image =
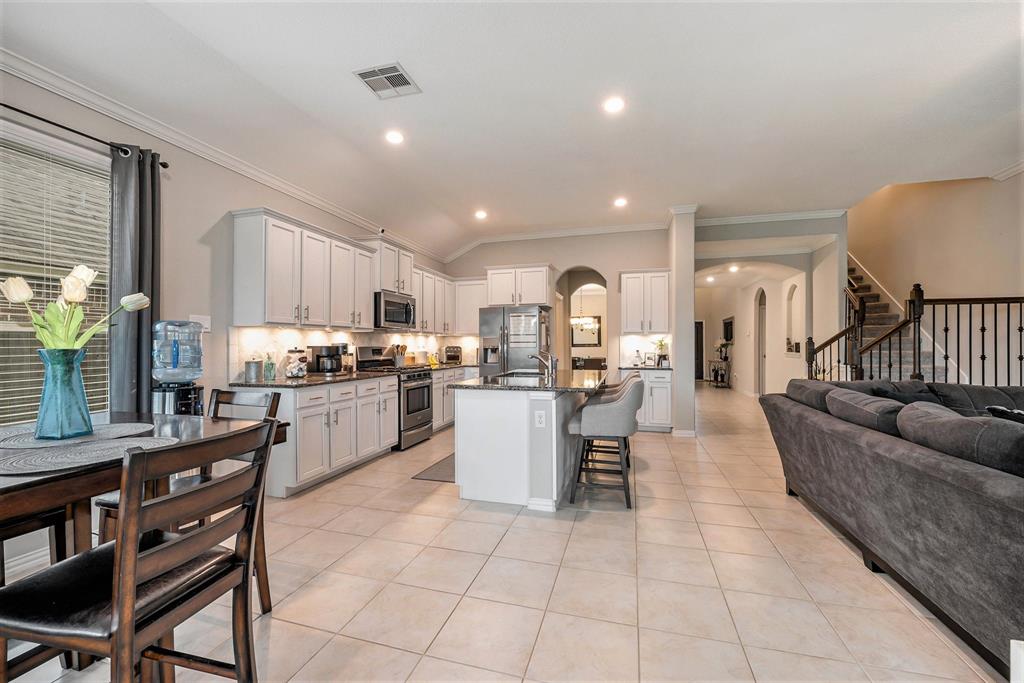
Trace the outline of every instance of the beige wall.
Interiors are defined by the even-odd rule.
[[[914,282],[922,283],[927,297],[1008,296],[1024,293],[1024,216],[1022,206],[1023,173],[1002,181],[985,178],[888,186],[877,191],[848,211],[848,239],[850,253],[898,300],[905,300]]]

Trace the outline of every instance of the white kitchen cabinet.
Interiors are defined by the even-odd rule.
[[[620,278],[622,331],[625,334],[666,334],[670,332],[669,291],[670,274],[666,271],[655,271],[638,273],[623,273]]]
[[[667,431],[671,429],[672,423],[672,376],[671,371],[661,370],[640,370],[645,383],[644,390],[643,402],[637,413],[637,420],[641,429],[651,431]]]
[[[354,323],[354,286],[355,282],[354,267],[354,248],[348,244],[332,241],[330,247],[330,309],[329,324],[333,327],[352,327]]]
[[[470,379],[479,378],[479,367],[468,367],[464,368],[465,372],[464,379]]]
[[[397,247],[380,241],[377,254],[378,279],[376,289],[397,292],[399,288],[399,279],[398,270],[399,250]]]
[[[524,266],[523,267],[488,269],[487,274],[487,305],[550,305],[551,291],[550,266]]]
[[[412,273],[414,262],[413,254],[390,242],[376,238],[363,240],[364,244],[376,250],[373,256],[373,262],[372,291],[386,291],[412,294]]]
[[[422,303],[423,295],[423,272],[418,269],[412,269],[412,285],[410,293],[414,300],[415,310],[415,331],[422,332],[424,328],[423,311]]]
[[[487,306],[516,305],[516,269],[508,269],[495,269],[487,271]]]
[[[442,335],[446,333],[446,314],[445,310],[446,290],[446,281],[440,277],[435,277],[435,284],[433,302],[433,315],[434,323],[432,331],[436,334]]]
[[[329,465],[332,470],[349,465],[355,462],[358,458],[356,439],[357,430],[356,411],[356,404],[354,398],[335,402],[329,404],[330,430],[330,452]]]
[[[374,325],[373,316],[373,299],[372,276],[373,266],[372,255],[357,249],[354,260],[354,284],[353,288],[354,298],[354,309],[355,319],[354,328],[360,330],[372,330]]]
[[[517,288],[517,305],[525,305],[534,304],[545,305],[549,303],[548,267],[543,266],[539,267],[521,268],[516,270]]]
[[[421,301],[422,321],[421,331],[425,333],[432,333],[435,329],[435,310],[436,300],[435,296],[436,286],[436,277],[431,273],[423,272],[422,277],[422,297]]]
[[[303,230],[302,235],[300,291],[302,308],[301,325],[324,326],[329,325],[330,278],[330,240],[316,233]]]
[[[647,313],[647,333],[669,334],[670,330],[669,295],[670,287],[670,274],[666,272],[654,272],[646,274],[645,297],[645,309]]]
[[[379,395],[375,393],[371,395],[359,397],[356,403],[357,425],[357,447],[358,457],[362,458],[373,454],[380,450],[380,428]]]
[[[621,275],[620,286],[622,312],[621,317],[621,331],[625,334],[639,334],[643,333],[645,325],[644,294],[644,278],[642,273],[625,273]]]
[[[454,330],[455,334],[474,336],[479,335],[479,309],[487,306],[487,280],[473,280],[455,282],[455,311]]]
[[[455,334],[456,300],[456,293],[455,282],[448,280],[444,280],[444,301],[445,305],[444,322],[444,334]]]
[[[432,387],[433,427],[435,430],[442,427],[444,423],[444,411],[443,407],[445,400],[445,392],[442,371],[436,371],[432,373]]]
[[[413,287],[413,265],[414,261],[412,253],[404,250],[399,250],[398,255],[398,266],[397,270],[398,284],[398,291],[403,294],[412,295]]]
[[[327,472],[329,447],[328,410],[326,404],[297,410],[295,422],[296,457],[296,480],[300,483],[311,479]]]
[[[272,219],[267,219],[265,230],[265,268],[266,276],[265,291],[266,307],[265,322],[295,324],[299,322],[300,304],[300,271],[302,230],[286,223]],[[258,291],[246,293],[248,297],[258,296]],[[236,258],[236,267],[245,267],[245,262],[240,264]],[[235,296],[238,301],[237,290]]]
[[[443,400],[443,423],[448,424],[454,421],[454,390],[448,385],[455,381],[456,371],[452,370],[447,370],[442,372],[444,389]]]
[[[382,393],[379,398],[380,410],[379,416],[380,430],[380,448],[385,448],[393,446],[398,443],[398,431],[399,421],[398,412],[399,408],[398,403],[398,391]]]

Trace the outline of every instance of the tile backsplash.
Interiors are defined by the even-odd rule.
[[[670,355],[671,362],[671,352],[672,336],[665,334],[658,334],[654,335],[624,335],[620,337],[619,350],[619,366],[632,366],[635,352],[639,351],[642,357],[645,353],[657,353],[656,341],[664,339],[667,345],[666,353]]]

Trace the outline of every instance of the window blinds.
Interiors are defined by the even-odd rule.
[[[39,143],[39,134],[29,140],[12,134],[0,128],[0,279],[18,275],[27,279],[35,294],[34,308],[56,299],[60,292],[60,279],[80,262],[99,271],[85,304],[86,323],[96,320],[108,311],[108,283],[110,264],[110,168],[100,163],[88,163],[70,154],[61,154],[59,144],[50,147]],[[39,348],[23,305],[14,306],[0,296],[0,425],[35,420],[42,387],[43,365],[35,351]],[[82,372],[91,411],[108,409],[108,350],[106,334],[98,335],[88,344]]]

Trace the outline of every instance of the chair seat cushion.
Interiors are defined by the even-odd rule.
[[[45,644],[47,637],[77,637],[96,640],[107,640],[111,636],[113,576],[115,543],[109,542],[63,561],[0,589],[0,634],[10,632],[27,636],[38,635]],[[215,581],[239,566],[231,549],[219,547],[204,552],[188,562],[137,587],[136,599],[138,619],[142,619],[158,611],[183,590],[197,587]],[[142,546],[147,549],[177,537],[176,534],[157,532]]]
[[[826,402],[829,413],[845,421],[894,436],[900,436],[897,420],[898,413],[906,406],[903,402],[862,393],[853,390],[838,388],[826,395]]]
[[[921,402],[911,404],[898,413],[897,421],[900,433],[904,439],[946,454],[1018,476],[1024,477],[1024,425],[995,417],[966,417],[942,405]]]
[[[210,476],[198,474],[182,477],[174,478],[170,480],[170,491],[172,492],[196,486],[200,484],[211,480]],[[117,510],[119,506],[119,491],[115,491],[104,495],[95,499],[94,503],[97,507],[112,510]]]

